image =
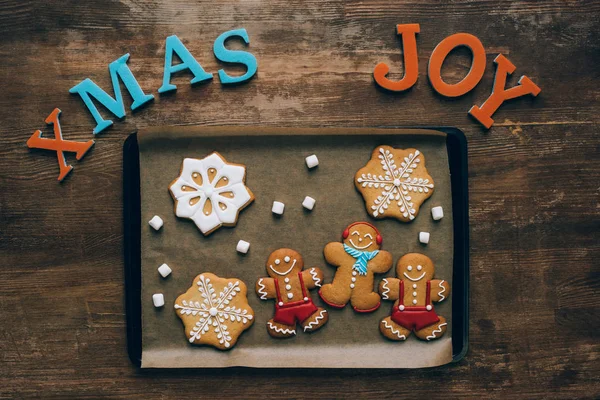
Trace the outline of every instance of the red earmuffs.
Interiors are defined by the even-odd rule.
[[[369,223],[365,222],[355,222],[351,224],[343,231],[342,237],[343,239],[347,239],[348,238],[350,233],[349,231],[352,226],[360,224],[364,224],[369,226],[373,229],[374,229],[377,234],[376,239],[376,243],[381,246],[383,240],[381,235],[376,227]]]

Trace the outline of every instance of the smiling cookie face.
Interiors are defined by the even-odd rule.
[[[303,268],[303,260],[299,253],[291,249],[283,248],[271,253],[267,261],[266,266],[267,271],[270,277],[274,278],[283,277],[293,273],[299,273]]]
[[[378,232],[374,227],[369,224],[363,223],[359,223],[350,225],[344,233],[343,243],[360,251],[369,251],[369,252],[380,249],[380,243],[377,243]],[[347,231],[347,237],[345,236]]]
[[[434,265],[431,259],[423,254],[415,253],[409,253],[400,258],[397,264],[396,271],[398,278],[408,280],[416,283],[419,282],[425,282],[432,279],[434,274]]]

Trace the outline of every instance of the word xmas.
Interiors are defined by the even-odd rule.
[[[153,100],[154,96],[143,91],[127,64],[130,54],[125,54],[108,65],[114,93],[114,98],[88,78],[71,88],[69,92],[80,96],[96,123],[93,133],[98,134],[113,124],[112,120],[103,118],[97,108],[92,99],[101,104],[111,113],[118,118],[124,118],[126,114],[119,79],[132,97],[133,101],[130,107],[132,111]],[[204,70],[177,36],[173,35],[166,38],[166,46],[163,81],[157,93],[163,93],[176,90],[176,85],[170,83],[172,74],[188,69],[195,76],[189,83],[194,84],[212,79],[213,75]],[[42,139],[40,130],[36,130],[27,142],[28,148],[36,148],[56,151],[60,169],[58,180],[62,181],[74,167],[66,164],[64,152],[76,152],[76,160],[80,160],[94,143],[93,139],[87,142],[79,142],[63,140],[59,120],[60,110],[56,107],[44,122],[54,125],[55,139]],[[234,37],[239,37],[248,45],[249,39],[246,29],[236,29],[221,34],[214,42],[213,50],[216,58],[223,62],[244,64],[247,70],[245,74],[240,76],[230,76],[223,69],[217,70],[221,84],[226,85],[237,84],[251,79],[257,71],[257,61],[253,54],[239,50],[228,50],[225,46],[225,41]],[[175,65],[172,64],[174,52],[182,62]]]
[[[483,77],[486,65],[486,56],[484,47],[478,38],[472,35],[464,33],[458,33],[447,37],[439,43],[431,54],[428,66],[428,77],[433,88],[440,94],[447,97],[456,97],[461,96],[472,90],[480,81]],[[505,87],[507,76],[515,71],[516,67],[505,57],[500,54],[494,60],[497,66],[495,78],[491,95],[480,107],[474,105],[468,113],[488,129],[494,124],[492,116],[505,101],[527,95],[537,96],[542,90],[525,75],[520,78],[517,86],[507,89]],[[410,88],[416,83],[418,76],[418,64],[416,34],[420,32],[419,24],[397,25],[397,34],[401,35],[404,52],[405,75],[400,81],[392,81],[386,78],[390,68],[384,63],[379,63],[374,70],[374,78],[377,84],[390,91],[404,91]],[[455,84],[448,84],[442,80],[441,75],[442,64],[450,52],[458,46],[466,46],[471,50],[473,59],[470,71],[463,80]]]

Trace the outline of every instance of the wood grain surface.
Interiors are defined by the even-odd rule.
[[[0,233],[0,397],[10,397],[229,398],[430,398],[447,397],[597,398],[600,394],[600,292],[599,197],[600,1],[530,0],[454,0],[266,1],[112,0],[81,1],[1,0],[0,5]],[[408,371],[336,370],[285,370],[139,371],[127,359],[123,291],[122,146],[127,135],[139,128],[160,125],[224,125],[288,126],[455,126],[466,132],[469,142],[471,249],[471,290],[470,351],[462,362],[440,368]],[[25,142],[36,128],[52,136],[43,119],[58,106],[65,139],[90,140],[95,123],[78,96],[69,95],[68,89],[88,76],[110,92],[108,64],[129,51],[129,66],[144,89],[156,95],[155,103],[127,117],[96,137],[96,146],[79,162],[67,155],[75,170],[60,184],[56,181],[58,170],[55,153],[28,149]],[[176,33],[207,71],[237,70],[217,62],[212,53],[213,40],[221,33],[241,26],[248,30],[251,50],[259,62],[259,73],[249,84],[224,89],[217,80],[190,88],[188,73],[174,76],[177,93],[160,97],[165,37]],[[451,101],[434,94],[425,75],[428,57],[442,38],[461,30],[478,36],[486,48],[488,64],[484,78],[474,91]],[[501,52],[518,67],[509,84],[525,73],[543,89],[538,98],[523,98],[504,105],[495,115],[496,125],[486,132],[466,114],[472,104],[481,104],[491,92],[494,68],[492,60]],[[408,93],[394,94],[376,88],[372,78],[373,67],[381,60],[390,63],[394,79],[402,76],[400,41],[394,33],[397,23],[419,23],[419,81]],[[448,59],[442,72],[449,83],[459,81],[470,69],[470,53],[456,50]]]

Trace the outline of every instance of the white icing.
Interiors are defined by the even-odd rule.
[[[413,284],[413,288],[417,289],[415,288],[417,288],[417,284]]]
[[[190,337],[189,339],[190,343],[200,340],[203,335],[213,326],[220,344],[230,348],[232,337],[225,322],[230,323],[240,322],[245,325],[254,318],[247,309],[237,308],[231,304],[232,300],[241,290],[239,281],[230,282],[225,286],[221,292],[217,294],[210,280],[201,275],[197,283],[199,291],[204,300],[202,302],[189,300],[191,301],[182,300],[181,305],[176,303],[174,308],[178,310],[181,315],[189,315],[198,316],[198,320],[193,328],[189,333]]]
[[[278,304],[279,306],[283,306],[284,304],[281,300]]]
[[[407,268],[408,271],[412,271],[413,267],[409,265]]]
[[[400,311],[402,311],[406,308],[405,307],[404,305],[400,305],[399,307]]]
[[[303,328],[305,333],[307,330],[311,330],[313,327],[313,325],[316,326],[318,325],[320,320],[324,319],[324,315],[328,312],[325,310],[321,310],[320,314],[315,318],[315,320],[310,322]]]
[[[269,321],[268,324],[269,328],[275,331],[276,332],[286,334],[296,334],[296,332],[294,329],[280,328],[275,325]]]
[[[284,259],[284,260],[287,264],[290,260],[290,257],[289,256],[285,256]]]
[[[445,296],[441,293],[443,293],[447,290],[446,289],[443,284],[444,282],[444,280],[441,280],[438,284],[438,286],[442,289],[438,292],[438,296],[439,296],[442,298],[438,301],[440,302],[444,300],[445,298]]]
[[[273,262],[277,265],[279,265],[281,261],[279,260],[281,259],[277,259]]]
[[[406,340],[406,336],[400,333],[400,330],[392,328],[394,327],[390,325],[389,325],[387,321],[386,320],[382,320],[382,324],[383,323],[385,328],[389,330],[394,334],[400,339],[402,340]]]
[[[308,301],[308,297],[304,297],[303,299],[304,301]]]
[[[383,279],[383,284],[382,286],[384,290],[382,294],[383,299],[389,299],[388,292],[389,294],[390,290],[388,286],[388,281],[387,279]]]
[[[413,304],[417,304],[417,300],[415,298],[412,302]]]
[[[423,272],[423,274],[417,278],[412,278],[405,272],[403,275],[410,280],[414,282],[416,282],[422,279],[426,274],[426,272]],[[410,269],[409,270],[410,272]]]
[[[353,270],[352,273],[353,276],[356,276],[357,275],[357,271],[355,270]]]
[[[204,234],[224,224],[232,224],[236,222],[239,210],[251,201],[252,197],[244,184],[245,170],[243,166],[229,164],[215,152],[200,160],[189,158],[184,159],[181,174],[174,183],[170,186],[170,190],[177,202],[175,212],[178,217],[190,218]],[[199,173],[202,177],[202,185],[198,185],[193,178],[192,173]],[[207,214],[203,211],[208,200],[212,203],[211,211]],[[214,179],[209,180],[208,171],[212,167],[216,172]],[[224,177],[228,178],[225,185],[216,188],[217,183]],[[199,197],[200,199],[191,206],[190,201]],[[227,192],[233,193],[233,198],[222,194]],[[183,187],[195,189],[190,191],[184,190]],[[219,204],[225,204],[224,210]]]
[[[356,277],[352,277],[351,280],[352,282],[356,282]]]
[[[288,283],[290,281],[288,277],[286,277],[285,279],[284,277],[284,282]]]
[[[428,311],[432,310],[432,306],[431,305],[427,305],[426,308]]]
[[[443,323],[438,325],[437,329],[433,330],[431,335],[426,337],[426,341],[427,340],[435,339],[436,337],[436,333],[442,333],[442,331],[441,327],[442,327],[448,324],[447,323]]]
[[[396,166],[393,154],[388,149],[379,148],[379,153],[378,157],[384,171],[384,175],[364,173],[356,180],[363,187],[381,189],[381,193],[374,201],[370,208],[373,216],[383,215],[390,205],[392,201],[395,201],[402,215],[410,220],[415,219],[416,213],[410,192],[427,193],[434,188],[434,184],[427,179],[412,177],[411,176],[420,161],[420,153],[417,149],[414,154],[412,153],[401,162],[400,169]]]
[[[292,299],[294,295],[292,294],[294,293],[287,293],[287,295],[288,299]]]
[[[268,294],[266,291],[266,285],[263,284],[263,278],[260,278],[258,282],[258,287],[259,285],[258,292],[261,296],[260,299],[265,300],[267,299]]]
[[[292,287],[291,286],[291,285],[287,284],[285,287],[285,289],[289,291],[289,289],[290,291]]]
[[[350,245],[351,243],[353,247],[359,250],[360,250],[370,247],[372,243],[372,241],[370,241],[367,245],[361,246],[356,245],[352,240],[353,239],[349,239]]]
[[[295,258],[290,268],[285,272],[278,272],[278,271],[274,269],[272,265],[269,265],[270,269],[275,273],[281,276],[284,276],[288,274],[294,267],[297,261]],[[275,260],[277,265],[277,261],[279,260]]]
[[[418,271],[421,271],[422,270],[422,266],[420,265],[418,265],[417,268]]]
[[[417,292],[414,292],[412,293],[414,298],[415,297],[417,296]]]
[[[309,270],[310,275],[311,275],[316,287],[321,287],[321,280],[322,279],[318,278],[317,272],[314,267]]]
[[[350,284],[350,288],[353,289],[355,286],[355,284]]]

